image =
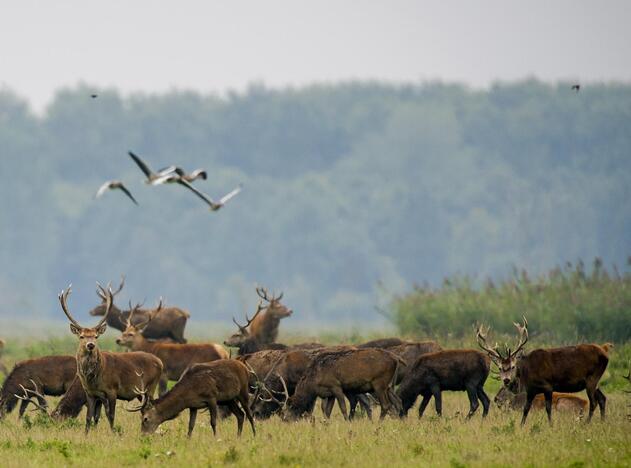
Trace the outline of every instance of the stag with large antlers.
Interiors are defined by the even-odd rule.
[[[106,299],[106,307],[105,314],[96,326],[90,328],[82,327],[72,316],[67,305],[67,299],[71,292],[70,286],[58,296],[61,307],[70,322],[70,331],[79,338],[79,344],[76,356],[77,374],[85,391],[87,402],[86,425],[86,434],[90,429],[92,421],[96,422],[95,416],[100,410],[101,405],[104,406],[110,427],[113,431],[116,405],[117,399],[129,401],[138,397],[135,389],[139,384],[139,374],[147,381],[149,395],[153,394],[163,370],[162,362],[156,356],[143,352],[114,353],[101,351],[98,347],[97,340],[107,330],[106,320],[112,306],[112,293],[110,288],[106,289],[98,286]]]
[[[143,336],[150,340],[169,340],[178,343],[186,343],[184,336],[184,332],[187,321],[190,317],[189,313],[177,307],[163,307],[159,315],[143,331]],[[106,321],[107,325],[122,332],[126,329],[127,321],[131,312],[131,307],[127,310],[121,310],[115,304],[111,304],[111,309]],[[106,308],[105,307],[107,299],[99,287],[96,292],[102,302],[90,311],[90,315],[95,316],[104,316]],[[146,321],[154,311],[150,309],[143,309],[138,307],[135,312],[132,323],[136,324]],[[119,292],[123,289],[125,282],[125,277],[121,275],[121,282],[117,290],[112,292],[112,296],[116,297]]]
[[[130,303],[131,312],[127,320],[125,329],[122,334],[116,341],[118,345],[127,347],[134,351],[143,351],[155,355],[162,361],[164,368],[162,377],[160,378],[159,389],[161,395],[165,393],[168,380],[178,381],[188,366],[197,363],[202,363],[229,358],[228,352],[220,345],[212,343],[202,344],[187,344],[152,342],[147,340],[142,332],[152,321],[162,313],[161,301],[155,311],[145,320],[134,325],[134,317],[139,306],[132,308]]]
[[[507,344],[501,352],[497,343],[491,348],[486,341],[488,332],[491,327],[484,329],[482,325],[478,327],[476,336],[478,341],[478,345],[487,353],[493,362],[499,368],[499,378],[506,386],[515,378],[517,357],[518,358],[529,338],[527,329],[528,323],[524,315],[522,325],[514,323],[519,335],[518,342],[513,351]]]
[[[227,346],[239,348],[239,354],[242,355],[258,351],[275,342],[278,335],[279,324],[281,319],[291,316],[293,311],[280,302],[283,296],[283,292],[279,296],[270,295],[266,289],[261,287],[257,287],[256,291],[260,299],[255,314],[251,319],[246,315],[247,324],[241,326],[233,317],[233,322],[237,325],[239,332],[233,335],[223,343]]]
[[[156,400],[152,401],[148,394],[143,390],[138,393],[142,396],[141,404],[133,410],[140,411],[142,415],[141,428],[142,433],[147,434],[153,433],[162,422],[173,419],[179,415],[184,409],[189,409],[189,417],[188,436],[190,437],[194,428],[198,409],[208,408],[210,412],[210,421],[213,432],[216,436],[217,405],[225,406],[236,416],[238,425],[238,435],[241,436],[244,419],[244,411],[250,423],[254,434],[256,434],[253,417],[249,407],[249,399],[248,384],[249,372],[244,364],[236,360],[221,360],[209,363],[192,365],[170,391]]]
[[[19,411],[19,417],[21,418],[29,402],[44,407],[48,406],[44,396],[58,396],[64,394],[71,385],[77,370],[76,358],[72,356],[47,356],[18,362],[5,380],[0,391],[0,418],[11,412],[16,406],[18,399],[17,395],[24,396],[25,391],[30,397],[26,400],[22,399]]]

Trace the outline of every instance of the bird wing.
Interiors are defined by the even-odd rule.
[[[203,169],[195,169],[191,174],[191,176],[195,178],[200,177],[204,180],[208,179],[207,178],[207,171]]]
[[[134,202],[134,204],[138,205],[138,203],[127,188],[121,183],[118,187],[119,188]]]
[[[100,187],[97,191],[95,197],[96,198],[100,198],[105,192],[111,188],[111,183],[112,185],[113,181],[108,181],[103,184]]]
[[[148,177],[152,176],[153,172],[152,171],[146,163],[139,157],[132,152],[128,151],[129,156],[132,158],[144,174]]]
[[[155,179],[151,182],[151,185],[158,185],[170,182],[178,181],[180,178],[180,176],[173,172],[171,172],[163,175]]]
[[[205,202],[213,209],[217,207],[217,203],[216,203],[207,195],[195,188],[189,183],[186,181],[182,179],[181,179],[177,182],[190,190],[194,193]]]
[[[158,175],[165,175],[173,173],[175,173],[179,175],[184,175],[184,171],[180,168],[176,166],[173,165],[168,167],[160,169],[157,172]]]
[[[219,200],[219,204],[222,205],[229,201],[232,198],[242,191],[242,184],[239,184],[234,190],[225,195]]]

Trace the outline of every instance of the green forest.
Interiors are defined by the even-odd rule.
[[[94,89],[86,84],[60,90],[42,114],[33,112],[27,101],[8,88],[0,89],[0,157],[2,171],[0,223],[0,317],[63,318],[55,295],[72,281],[71,310],[81,320],[96,303],[95,282],[116,281],[124,272],[128,281],[119,301],[156,303],[159,296],[190,311],[195,320],[224,321],[255,309],[255,283],[285,293],[284,302],[295,311],[291,321],[302,326],[335,322],[367,324],[384,321],[376,308],[398,313],[395,323],[417,330],[431,330],[436,324],[406,318],[400,303],[406,292],[441,286],[445,277],[466,277],[472,288],[482,291],[488,280],[513,282],[513,268],[525,269],[535,277],[567,262],[599,257],[610,272],[615,264],[625,274],[631,240],[631,85],[593,84],[571,92],[569,83],[526,81],[496,84],[483,90],[447,83],[392,84],[357,82],[272,90],[259,83],[242,92],[214,96],[178,90],[162,94],[122,94],[115,89],[98,89],[98,99],[89,98]],[[143,176],[126,154],[131,149],[156,168],[176,164],[188,170],[203,167],[209,171],[208,179],[195,185],[215,198],[243,182],[244,190],[222,210],[212,214],[197,197],[178,186],[151,187],[142,183]],[[141,204],[137,207],[117,191],[95,200],[96,189],[108,179],[121,179]],[[483,318],[493,318],[498,311],[482,308]]]

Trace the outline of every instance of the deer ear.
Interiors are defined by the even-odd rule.
[[[104,334],[107,328],[107,324],[105,322],[98,327],[96,331],[98,335],[100,335]]]
[[[80,329],[78,327],[71,323],[72,324],[69,324],[71,332],[76,335],[80,335]]]

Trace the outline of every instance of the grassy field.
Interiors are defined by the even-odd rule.
[[[631,422],[627,415],[631,413],[631,396],[622,392],[624,385],[620,376],[631,351],[631,346],[616,346],[612,359],[612,369],[603,382],[603,389],[608,397],[607,419],[604,423],[596,416],[590,425],[573,415],[553,413],[554,425],[549,427],[543,413],[531,413],[525,428],[519,427],[520,413],[502,411],[493,406],[487,419],[483,421],[479,412],[470,422],[464,419],[468,406],[465,393],[445,393],[444,418],[434,417],[433,402],[420,422],[414,409],[407,420],[387,418],[384,422],[362,420],[346,423],[336,408],[332,420],[324,421],[318,409],[314,418],[296,423],[286,423],[277,418],[257,423],[258,434],[255,438],[246,424],[242,439],[236,438],[236,422],[233,417],[219,422],[217,439],[212,435],[207,414],[200,414],[194,434],[190,440],[186,438],[188,413],[162,425],[157,435],[141,437],[139,415],[124,411],[121,403],[117,412],[117,432],[111,433],[105,420],[88,437],[83,434],[84,413],[77,419],[57,424],[38,413],[30,413],[24,421],[18,421],[16,411],[0,423],[0,459],[5,467],[44,466],[121,466],[135,465],[242,466],[448,466],[631,466]],[[71,337],[37,339],[9,340],[14,346],[7,346],[7,364],[26,357],[48,354],[73,353],[77,342]],[[489,395],[495,395],[498,383],[490,378],[486,384]],[[103,347],[115,349],[110,336],[103,340]],[[323,341],[332,341],[336,337],[329,336]]]

